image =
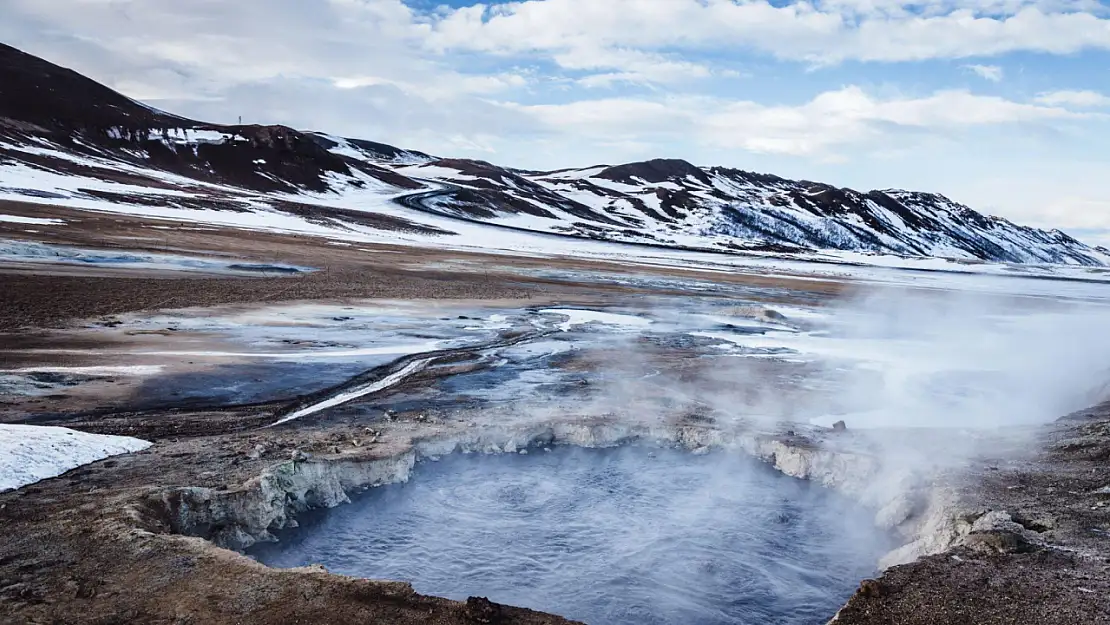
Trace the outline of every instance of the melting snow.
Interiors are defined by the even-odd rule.
[[[0,491],[18,488],[41,480],[60,475],[74,468],[112,456],[146,449],[152,443],[134,438],[83,433],[66,428],[0,424]]]
[[[73,367],[57,366],[41,366],[2,371],[6,373],[24,374],[39,373],[51,373],[96,376],[107,376],[124,375],[143,376],[159,374],[163,369],[163,365],[131,365],[129,366],[77,366]]]
[[[411,362],[403,368],[374,383],[336,395],[328,399],[295,411],[270,425],[275,426],[345,403],[372,393],[380,391],[393,386],[409,376],[422,370],[427,366],[431,359],[422,359]]]
[[[309,271],[313,268],[286,265],[262,265],[237,262],[233,260],[212,260],[194,257],[159,254],[125,252],[109,250],[98,250],[26,241],[0,239],[0,262],[31,263],[50,263],[167,270],[237,272],[258,273],[270,270],[279,273],[293,273]]]
[[[27,224],[42,225],[63,225],[67,222],[61,219],[40,218],[28,217],[0,214],[0,222]]]
[[[558,325],[560,331],[567,332],[574,326],[595,323],[633,328],[645,327],[651,324],[652,320],[632,315],[628,315],[581,309],[545,309],[538,312],[545,314],[553,314],[567,317],[567,321]]]

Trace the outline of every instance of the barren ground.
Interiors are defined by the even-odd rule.
[[[282,470],[302,475],[397,461],[424,443],[476,431],[501,432],[497,413],[474,412],[453,420],[428,423],[415,411],[369,425],[356,419],[305,419],[289,426],[262,429],[286,404],[259,404],[203,410],[95,411],[96,397],[63,402],[43,398],[4,407],[5,420],[61,425],[85,431],[139,436],[155,443],[146,451],[102,461],[0,496],[0,621],[7,623],[169,624],[386,623],[560,623],[562,618],[475,600],[465,603],[418,595],[407,584],[343,578],[318,570],[275,571],[205,539],[230,536],[231,527],[189,525],[199,508],[226,520],[247,514],[260,476]],[[35,215],[70,219],[68,226],[31,228],[0,222],[0,235],[88,246],[233,255],[254,261],[305,264],[323,269],[313,274],[283,277],[230,277],[45,266],[0,267],[0,357],[5,367],[67,362],[65,356],[29,356],[15,350],[59,344],[52,330],[133,311],[231,303],[368,298],[410,299],[527,300],[548,304],[665,295],[665,290],[544,278],[499,268],[621,271],[615,265],[562,259],[532,259],[378,246],[340,247],[313,239],[236,231],[149,230],[147,222],[122,216],[35,207]],[[890,569],[851,598],[835,622],[846,624],[1023,624],[1068,625],[1110,623],[1110,406],[1104,405],[1037,430],[1037,447],[1021,458],[987,459],[951,480],[970,523],[989,511],[1005,510],[1020,527],[981,532],[962,546]],[[826,281],[656,269],[657,274],[828,296],[851,287]],[[714,429],[712,416],[679,414],[670,425],[693,437]],[[781,432],[759,432],[754,435],[805,452],[822,443]]]

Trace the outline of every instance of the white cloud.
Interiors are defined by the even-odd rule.
[[[584,46],[553,55],[553,59],[560,67],[570,70],[618,70],[611,72],[593,74],[578,80],[579,84],[590,87],[599,86],[609,86],[617,82],[644,84],[671,84],[712,77],[715,72],[705,65],[673,58],[665,55],[624,48],[596,48]]]
[[[1060,175],[1035,177],[1044,168],[1043,141],[1060,148],[1051,160],[1063,167],[1104,152],[1090,146],[1109,134],[1107,95],[1093,91],[1057,91],[1050,76],[1025,88],[1044,91],[1028,102],[945,89],[927,64],[898,66],[909,79],[889,84],[872,72],[876,64],[947,59],[992,81],[1010,67],[1004,55],[1015,50],[1067,55],[1082,50],[1110,50],[1110,8],[1097,0],[695,0],[547,0],[418,11],[400,0],[1,0],[0,40],[70,67],[164,109],[204,120],[278,123],[382,141],[449,156],[474,156],[509,165],[538,168],[670,156],[839,182],[861,186],[908,186],[940,191],[962,188],[955,178],[1020,177],[1036,187],[999,184],[998,193],[967,196],[985,202],[973,205],[1016,216],[1042,215],[1066,225],[1079,222],[1067,215],[1087,210],[1095,214],[1084,227],[1110,226],[1110,214],[1087,201],[1110,189],[1077,190]],[[1091,55],[1059,60],[1082,76]],[[1022,159],[1031,167],[1023,173],[997,162],[996,157]],[[970,150],[979,150],[977,158],[949,163]],[[1027,145],[1007,145],[1007,136],[1028,139]],[[834,72],[803,73],[840,63]],[[1022,81],[1035,79],[1034,59]],[[1087,172],[1105,171],[1108,164],[1100,161]]]
[[[583,100],[561,105],[513,106],[514,110],[533,115],[543,124],[563,132],[587,136],[602,134],[630,139],[655,136],[658,141],[692,135],[705,145],[761,153],[830,158],[843,148],[896,140],[900,133],[927,130],[958,132],[961,128],[1018,123],[1050,123],[1054,121],[1083,119],[1086,114],[1055,106],[1022,103],[991,96],[982,96],[963,91],[941,91],[925,97],[878,98],[852,86],[819,94],[808,102],[797,106],[766,105],[751,101],[730,101],[717,98],[669,96],[656,100],[634,99]]]
[[[1004,71],[1002,67],[995,65],[990,65],[971,64],[963,66],[985,80],[993,82],[1001,82],[1004,76]]]
[[[1106,9],[1093,2],[1031,2],[1022,0],[886,2],[861,0],[773,5],[765,0],[734,2],[730,0],[530,0],[509,4],[469,6],[448,12],[429,23],[428,45],[439,50],[475,50],[504,54],[553,54],[581,48],[615,48],[708,50],[713,49],[755,50],[782,59],[828,64],[850,60],[887,62],[991,56],[1016,51],[1033,51],[1062,54],[1088,49],[1110,49],[1110,21],[1100,16]]]
[[[422,82],[401,80],[371,76],[350,76],[333,78],[332,83],[336,88],[344,90],[372,86],[389,85],[415,96],[430,100],[452,99],[462,95],[481,94],[493,94],[506,90],[525,86],[529,83],[525,76],[511,73],[480,75],[445,74],[433,82]]]
[[[1035,100],[1041,104],[1051,106],[1067,106],[1081,108],[1087,108],[1110,107],[1110,97],[1094,91],[1086,90],[1064,90],[1039,94]]]

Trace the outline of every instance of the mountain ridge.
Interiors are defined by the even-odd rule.
[[[676,157],[538,172],[505,167],[476,159],[446,158],[364,139],[352,139],[280,125],[220,125],[188,119],[147,106],[71,70],[0,43],[0,189],[17,189],[5,183],[5,165],[27,171],[129,183],[140,190],[126,193],[77,189],[102,200],[128,202],[175,201],[151,199],[143,189],[165,189],[164,172],[181,178],[171,186],[188,190],[193,183],[224,189],[212,207],[251,211],[260,203],[249,194],[300,196],[265,202],[267,210],[283,211],[296,204],[299,217],[343,225],[342,208],[313,207],[313,195],[344,196],[369,190],[396,196],[411,192],[420,197],[402,204],[428,213],[541,232],[628,243],[640,243],[728,252],[763,250],[782,251],[836,250],[915,257],[1018,263],[1110,265],[1110,251],[1083,243],[1057,229],[1044,230],[1018,225],[1003,218],[984,215],[941,194],[893,189],[864,191],[721,166],[701,167]]]

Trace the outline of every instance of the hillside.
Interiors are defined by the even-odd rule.
[[[521,230],[603,240],[725,252],[839,250],[922,258],[934,257],[997,262],[1102,266],[1110,264],[1110,252],[1087,245],[1058,230],[1037,230],[985,215],[938,194],[893,190],[863,192],[722,167],[703,167],[672,159],[544,172],[521,171],[481,161],[438,157],[385,144],[272,125],[220,125],[191,120],[150,108],[72,71],[0,44],[0,197],[92,208],[106,204],[157,213],[156,209],[239,212],[244,224],[307,223],[323,231],[394,231],[436,236],[452,234],[450,224],[461,220]]]

